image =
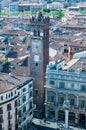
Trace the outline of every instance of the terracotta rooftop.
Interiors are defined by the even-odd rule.
[[[11,45],[12,49],[8,55],[6,56],[9,58],[18,58],[23,57],[27,55],[29,55],[29,51],[28,51],[26,46],[24,45],[14,45],[16,46],[12,46]],[[14,54],[15,54],[15,55],[14,56]]]
[[[4,30],[3,29],[2,34],[7,35],[5,34],[10,35],[19,35],[21,36],[24,35],[22,36],[29,35],[29,32],[25,31],[26,30],[13,29],[7,29],[9,30]]]
[[[82,29],[86,29],[86,25],[81,26],[83,25],[73,24],[64,24],[59,26],[61,27],[65,28],[63,27],[70,28],[77,28]]]
[[[80,58],[76,63],[71,66],[73,67],[69,67],[74,70],[75,70],[75,71],[79,68],[81,72],[86,72],[86,58]]]
[[[52,46],[52,48],[55,48],[56,45],[56,48],[61,46],[62,44],[62,46],[65,45],[73,46],[86,47],[86,34],[85,30],[83,31],[74,31],[72,35],[69,35],[65,34],[64,36],[64,34],[57,36],[59,35],[53,36],[51,38],[52,41],[50,42],[50,46]]]
[[[24,84],[26,81],[31,80],[31,78],[24,75],[25,76],[18,76],[14,74],[12,75],[14,76],[9,76],[12,74],[10,73],[11,74],[1,73],[0,76],[0,93],[4,93],[5,92],[13,89],[19,86]]]
[[[13,43],[14,44],[21,44],[22,43],[22,39],[18,38],[20,37],[14,36],[12,38],[11,36],[8,40],[8,43],[12,43],[11,44]]]

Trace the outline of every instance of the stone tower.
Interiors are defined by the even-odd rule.
[[[49,61],[49,17],[44,17],[41,12],[39,12],[36,17],[32,17],[30,20],[30,27],[31,31],[30,40],[31,47],[30,60],[30,76],[33,77],[34,77],[33,90],[33,94],[34,102],[39,109],[43,107],[44,103],[44,89],[45,77],[46,67]]]

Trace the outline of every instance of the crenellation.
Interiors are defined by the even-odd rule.
[[[44,16],[41,14],[35,17],[33,15],[31,19],[30,17],[30,24],[40,24],[38,25],[45,24],[49,24],[50,20],[48,16]]]

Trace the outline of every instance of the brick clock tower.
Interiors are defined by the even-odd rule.
[[[34,104],[36,104],[37,109],[42,109],[44,105],[44,89],[45,77],[46,67],[49,61],[49,17],[44,17],[41,12],[39,12],[36,17],[32,17],[30,20],[30,27],[31,31],[30,38],[31,51],[30,56],[30,76],[34,78],[33,87],[33,96]]]

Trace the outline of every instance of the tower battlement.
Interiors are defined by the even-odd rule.
[[[49,18],[48,16],[43,16],[41,12],[39,12],[36,17],[32,16],[30,19],[30,24],[49,24],[50,19]]]

